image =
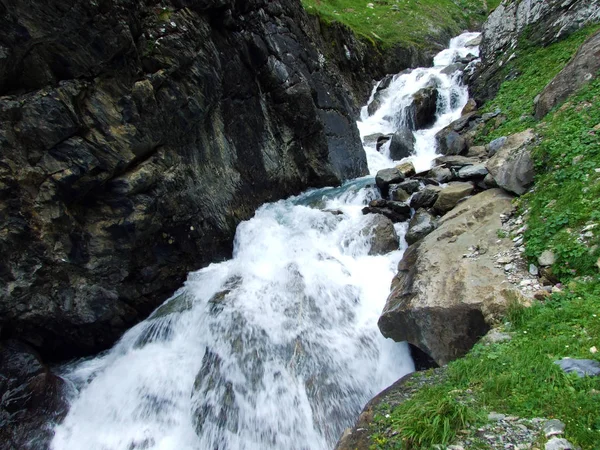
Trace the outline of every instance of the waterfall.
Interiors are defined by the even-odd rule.
[[[330,449],[372,396],[414,369],[407,344],[383,339],[376,324],[389,292],[389,287],[406,244],[396,251],[382,256],[369,256],[368,217],[361,213],[365,204],[378,196],[371,176],[338,187],[321,189],[260,207],[253,218],[240,224],[236,233],[233,258],[190,274],[184,286],[143,322],[128,331],[112,349],[95,358],[78,361],[61,368],[61,375],[70,383],[70,411],[62,423],[56,426],[52,450],[265,450],[269,449],[306,450]],[[358,125],[362,135],[394,132],[413,93],[434,80],[439,91],[437,121],[432,128],[416,131],[416,154],[410,157],[419,170],[428,168],[435,153],[434,134],[459,116],[467,98],[466,88],[459,83],[460,72],[448,75],[442,72],[447,65],[477,49],[463,46],[477,34],[468,33],[452,40],[450,48],[437,55],[434,68],[417,69],[395,77],[382,96],[380,108],[370,117],[365,110]],[[365,146],[372,173],[395,164],[387,156],[376,151],[374,143]],[[406,233],[407,224],[394,225],[401,238]]]

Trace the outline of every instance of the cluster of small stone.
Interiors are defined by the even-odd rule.
[[[466,436],[447,448],[447,450],[464,450],[470,448],[474,445],[483,445],[487,448],[495,450],[575,450],[579,449],[562,437],[565,430],[565,424],[556,418],[551,420],[539,418],[528,419],[491,412],[488,416],[489,423],[482,427],[471,429],[465,431]]]
[[[554,262],[554,255],[548,251],[542,253],[538,260],[538,264],[528,263],[524,257],[525,248],[524,241],[524,234],[527,230],[523,216],[512,215],[502,215],[501,220],[503,225],[499,232],[499,239],[512,239],[515,247],[496,255],[497,267],[503,268],[509,281],[518,288],[525,297],[543,300],[552,293],[561,291],[561,286],[553,276],[549,268]]]

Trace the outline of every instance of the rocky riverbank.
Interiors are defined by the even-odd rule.
[[[383,334],[396,340],[406,340],[431,357],[429,367],[444,366],[440,369],[406,377],[373,399],[364,409],[356,425],[345,433],[336,448],[430,448],[489,448],[518,449],[525,448],[566,449],[579,448],[562,437],[564,425],[555,431],[553,416],[570,423],[565,430],[576,442],[597,442],[595,425],[586,428],[585,411],[592,413],[597,403],[596,353],[597,331],[593,314],[584,320],[575,318],[593,309],[598,269],[584,272],[579,261],[595,255],[595,221],[581,222],[574,234],[585,246],[580,257],[571,243],[554,244],[563,254],[561,277],[557,276],[556,252],[539,246],[544,236],[536,222],[541,220],[557,234],[562,228],[553,217],[556,199],[535,196],[547,186],[534,185],[534,179],[557,179],[545,173],[563,170],[561,165],[546,167],[542,161],[551,159],[537,149],[571,148],[576,155],[568,164],[578,168],[581,161],[597,164],[580,143],[566,142],[553,129],[554,147],[545,129],[554,126],[569,134],[567,122],[536,123],[532,118],[543,119],[552,108],[568,100],[555,114],[576,110],[585,115],[586,125],[576,132],[594,137],[596,119],[581,111],[595,112],[589,100],[569,97],[578,92],[597,92],[593,81],[598,74],[594,26],[577,52],[552,57],[559,72],[545,87],[532,74],[519,72],[510,62],[540,46],[563,40],[581,27],[598,21],[598,4],[586,2],[503,2],[483,27],[482,61],[468,78],[474,98],[465,109],[463,117],[436,135],[441,156],[429,172],[415,175],[420,187],[416,194],[401,193],[385,207],[395,209],[400,198],[416,210],[407,235],[408,246],[378,325]],[[402,176],[404,166],[378,175],[383,195],[390,195],[416,179]],[[518,92],[531,99],[525,110],[475,108],[496,96],[503,83],[514,83],[516,94],[500,90],[499,98],[509,109],[520,101]],[[585,366],[591,369],[580,372],[581,381],[569,381],[557,366],[569,371]],[[552,316],[569,322],[564,330],[546,321]],[[519,415],[499,414],[487,408],[494,404]],[[551,383],[555,380],[554,394],[534,383]],[[555,405],[537,405],[539,401],[556,397]],[[590,213],[575,194],[572,203]],[[535,242],[535,258],[531,257],[528,238]],[[532,232],[527,225],[534,220],[538,229]],[[595,185],[590,173],[584,186]],[[569,272],[569,286],[560,283]],[[516,131],[496,137],[503,129]],[[583,336],[572,333],[573,329],[584,330]],[[420,232],[410,240],[411,228]],[[543,200],[547,213],[536,204]],[[522,205],[535,204],[536,212]],[[550,415],[540,420],[540,410]],[[537,92],[523,91],[533,85]],[[527,313],[521,307],[533,306]],[[526,193],[526,201],[517,198]]]

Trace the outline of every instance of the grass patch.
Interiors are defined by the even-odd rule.
[[[566,422],[566,438],[585,449],[596,449],[600,440],[600,378],[579,378],[575,375],[564,374],[554,361],[563,357],[599,358],[589,352],[592,346],[600,346],[600,287],[598,283],[579,283],[568,293],[556,294],[545,304],[526,309],[514,309],[509,315],[506,330],[513,334],[512,341],[486,346],[478,343],[466,357],[448,364],[444,381],[440,384],[421,389],[412,398],[393,409],[383,408],[374,419],[373,449],[430,448],[435,445],[451,443],[457,432],[468,427],[475,428],[484,420],[485,412],[494,411],[526,418],[556,418]]]
[[[303,5],[308,12],[319,16],[325,23],[338,22],[347,26],[357,34],[384,48],[399,44],[410,45],[420,48],[425,46],[432,36],[442,31],[447,31],[456,35],[466,28],[472,28],[483,22],[489,12],[488,8],[497,6],[500,1],[468,0],[373,0],[373,9],[367,6],[370,2],[366,0],[302,0]]]
[[[533,116],[534,108],[534,99],[545,87],[562,69],[574,55],[579,47],[591,34],[600,29],[600,25],[595,24],[584,28],[565,39],[546,47],[533,47],[525,36],[520,43],[514,54],[514,58],[504,65],[502,76],[508,78],[501,86],[497,96],[485,104],[481,111],[485,113],[500,110],[504,119],[504,123],[496,125],[490,123],[482,132],[479,138],[479,143],[485,143],[499,137],[522,131],[537,124]]]

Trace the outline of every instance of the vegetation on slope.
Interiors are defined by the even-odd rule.
[[[472,28],[484,21],[490,11],[499,4],[501,0],[440,0],[375,0],[371,3],[367,0],[301,0],[308,13],[317,15],[326,23],[339,22],[347,26],[360,36],[375,42],[382,47],[388,47],[397,44],[412,45],[421,48],[432,36],[444,30],[456,36],[465,28]]]
[[[420,390],[413,398],[392,409],[383,408],[374,420],[373,449],[424,448],[452,442],[457,432],[475,428],[486,420],[487,413],[493,411],[528,418],[557,418],[566,423],[566,438],[585,449],[598,449],[600,441],[600,378],[581,378],[563,373],[553,361],[566,357],[600,360],[593,347],[600,347],[600,278],[599,274],[600,216],[600,78],[590,83],[538,124],[531,115],[534,98],[562,68],[585,39],[600,27],[594,26],[582,30],[563,41],[545,48],[534,48],[523,42],[505,69],[510,80],[504,83],[497,96],[483,110],[500,109],[503,118],[480,139],[485,143],[494,138],[533,127],[542,139],[534,152],[537,174],[534,190],[519,199],[521,213],[525,213],[528,229],[525,235],[526,253],[534,262],[543,250],[550,249],[558,256],[552,269],[564,285],[564,290],[553,294],[549,299],[528,309],[516,308],[507,316],[504,329],[514,334],[512,341],[488,345],[478,344],[467,356],[448,365],[444,372],[443,380]],[[431,377],[427,372],[420,377]]]

